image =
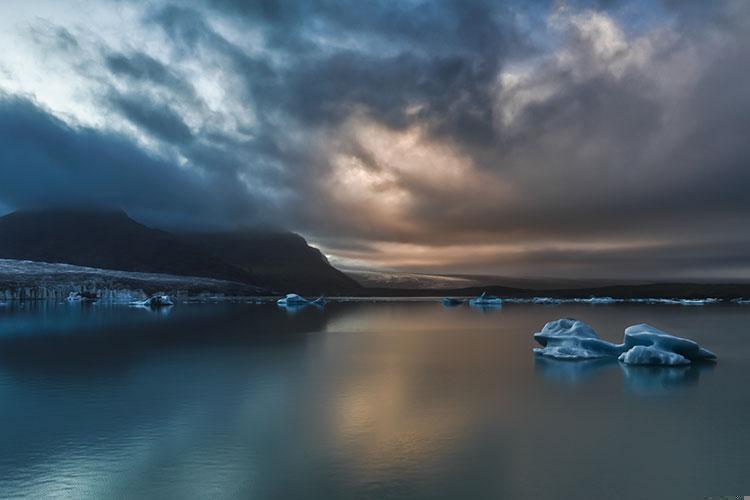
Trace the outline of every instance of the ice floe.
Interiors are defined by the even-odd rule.
[[[284,307],[285,306],[299,306],[309,304],[310,301],[299,295],[292,293],[290,293],[285,296],[281,298],[276,301],[277,305]]]
[[[498,307],[502,305],[502,300],[495,296],[487,295],[485,291],[479,296],[470,300],[469,303],[471,306],[480,307]]]
[[[640,324],[626,327],[623,344],[616,344],[602,340],[591,326],[584,322],[569,318],[563,318],[546,323],[542,330],[534,334],[534,338],[543,348],[534,348],[534,352],[540,355],[563,360],[581,360],[601,358],[616,358],[625,364],[636,365],[668,365],[672,366],[689,364],[693,361],[716,360],[715,354],[691,340],[673,336],[650,325]]]
[[[156,294],[144,300],[134,302],[133,305],[141,307],[154,308],[166,307],[170,307],[174,305],[174,303],[169,295],[163,294]]]
[[[600,339],[594,329],[585,322],[569,318],[564,318],[549,322],[543,326],[542,331],[535,333],[533,338],[544,347],[534,349],[535,353],[559,359],[590,359],[606,357],[616,357],[622,352],[617,345]]]
[[[312,300],[309,300],[297,294],[290,293],[275,302],[278,306],[286,309],[291,312],[299,311],[307,306],[312,305],[321,308],[328,303],[328,299],[322,295],[316,299]]]

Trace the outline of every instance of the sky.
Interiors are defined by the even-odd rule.
[[[90,204],[119,206],[139,221],[167,229],[216,229],[258,224],[284,227],[302,233],[339,267],[536,277],[666,279],[750,279],[750,2],[743,0],[566,1],[472,0],[257,0],[190,0],[174,2],[151,0],[3,0],[0,10],[0,213],[39,205]]]

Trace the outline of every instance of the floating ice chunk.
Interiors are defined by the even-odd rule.
[[[301,310],[307,306],[312,305],[319,308],[324,307],[329,300],[323,295],[314,300],[309,300],[297,294],[290,293],[276,301],[277,305],[286,309],[289,311],[294,312]]]
[[[705,299],[680,299],[679,301],[680,305],[689,306],[701,306],[716,303],[720,300],[713,298],[707,298]]]
[[[560,299],[549,297],[534,297],[531,302],[534,304],[555,305],[558,305],[562,303],[562,300]]]
[[[690,364],[690,360],[676,353],[654,347],[638,345],[623,353],[617,358],[626,364],[635,365],[685,365]]]
[[[133,306],[134,305],[142,307],[156,308],[165,307],[170,307],[174,305],[174,303],[169,295],[163,294],[158,294],[150,297],[144,300],[134,302]]]
[[[306,299],[296,294],[290,293],[284,297],[277,300],[277,304],[280,306],[299,306],[308,304],[310,302]]]
[[[588,359],[608,357],[615,357],[621,353],[620,346],[601,340],[593,328],[585,322],[569,318],[566,318],[548,322],[541,331],[534,334],[535,340],[541,344],[544,348],[535,348],[534,352],[538,354],[559,359],[573,360],[578,359]]]
[[[695,341],[671,335],[648,324],[638,324],[625,328],[624,350],[629,351],[638,346],[649,347],[659,350],[676,354],[688,360],[715,360],[717,355],[702,347]],[[625,356],[628,352],[619,357],[621,361],[631,364],[684,364],[682,363],[644,363],[636,361],[649,354],[643,353]],[[638,349],[639,353],[643,349]]]
[[[715,354],[691,340],[670,335],[652,326],[645,324],[634,325],[625,329],[624,344],[616,344],[601,340],[591,326],[581,321],[568,318],[548,322],[540,332],[535,333],[533,338],[544,347],[534,349],[535,353],[553,358],[572,360],[599,358],[617,358],[624,363],[635,365],[681,365],[700,360],[716,360]]]
[[[611,297],[589,297],[591,298],[580,299],[576,299],[576,302],[586,303],[595,305],[599,305],[612,304],[618,302],[618,299]]]
[[[502,305],[502,301],[500,298],[486,294],[484,291],[480,296],[472,299],[468,302],[471,306],[486,307],[496,307]]]

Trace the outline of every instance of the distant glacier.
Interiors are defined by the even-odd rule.
[[[179,298],[186,298],[203,295],[249,296],[267,293],[264,289],[246,284],[208,278],[122,271],[93,268],[66,264],[4,259],[0,259],[0,301],[19,300],[66,300],[71,292],[84,292],[95,293],[101,301],[125,303],[145,299],[155,293],[164,292]]]

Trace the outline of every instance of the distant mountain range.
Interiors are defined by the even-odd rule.
[[[32,281],[69,284],[70,278],[93,280],[109,288],[137,284],[144,289],[178,285],[190,291],[206,290],[231,294],[267,293],[280,294],[291,292],[307,295],[406,296],[477,295],[483,291],[503,297],[583,297],[724,298],[750,297],[750,284],[662,283],[610,282],[592,280],[563,280],[521,279],[486,276],[444,275],[411,273],[353,272],[354,279],[331,265],[320,251],[312,247],[300,235],[280,230],[248,228],[225,232],[171,233],[140,224],[119,210],[65,209],[20,210],[0,218],[0,259],[8,259],[80,266],[94,269],[72,271],[61,267],[39,269],[17,262],[7,262],[2,279],[10,288],[29,285]],[[150,280],[143,276],[123,276],[96,270],[105,270],[168,275]],[[218,283],[196,280],[180,281],[179,276],[222,280]],[[25,268],[25,278],[14,285],[14,276]]]
[[[302,237],[293,233],[273,230],[239,230],[231,232],[176,234],[148,227],[133,220],[124,211],[107,209],[41,209],[18,211],[0,218],[0,259],[11,259],[70,264],[94,268],[145,273],[158,273],[219,279],[254,285],[277,292],[318,293],[343,293],[360,290],[361,285],[334,268],[317,249],[310,247]]]

